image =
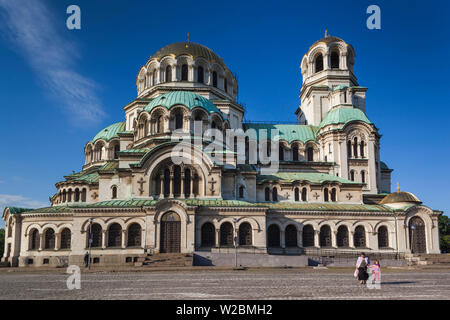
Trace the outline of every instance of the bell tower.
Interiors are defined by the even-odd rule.
[[[365,93],[367,89],[359,86],[356,78],[353,72],[355,53],[352,45],[348,44],[343,40],[337,37],[331,36],[325,30],[325,37],[315,42],[309,49],[302,59],[300,68],[302,73],[303,81],[300,93],[301,105],[296,112],[298,123],[318,126],[329,110],[338,105],[360,108],[365,113]]]

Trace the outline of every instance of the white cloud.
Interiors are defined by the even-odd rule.
[[[105,114],[96,93],[97,84],[79,73],[74,68],[74,60],[80,56],[74,44],[64,39],[59,30],[66,27],[65,22],[61,23],[60,29],[56,28],[55,18],[45,5],[40,1],[16,0],[0,0],[0,29],[11,43],[26,59],[42,82],[45,87],[72,118],[74,117],[82,123],[98,121]]]
[[[17,207],[30,208],[40,208],[50,206],[50,203],[46,203],[41,201],[38,201],[24,197],[20,195],[16,195],[0,194],[0,208],[3,208],[7,206]]]

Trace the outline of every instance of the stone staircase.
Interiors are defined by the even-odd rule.
[[[407,254],[405,257],[407,261],[409,266],[425,266],[430,265],[441,266],[450,268],[450,254]]]
[[[144,257],[139,259],[135,264],[136,266],[149,267],[176,267],[193,266],[193,254],[181,253],[158,253],[156,254],[149,254]]]

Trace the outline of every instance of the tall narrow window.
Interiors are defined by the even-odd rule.
[[[270,201],[270,191],[269,187],[266,187],[265,190],[265,201]]]
[[[153,72],[153,77],[152,75],[153,81],[153,85],[156,85],[157,83],[157,71],[156,68]]]
[[[339,56],[338,52],[332,52],[331,55],[330,59],[331,64],[331,68],[339,68]]]
[[[353,151],[353,155],[356,159],[357,158],[358,152],[358,146],[357,137],[354,138]]]
[[[315,72],[318,72],[323,70],[323,58],[322,54],[320,54],[316,57],[315,64]]]
[[[355,177],[354,170],[351,170],[350,173],[350,179],[351,181],[355,181]]]
[[[81,200],[82,202],[86,202],[87,195],[87,191],[86,188],[83,188],[81,194]]]
[[[304,188],[302,190],[302,201],[305,201],[306,203],[307,199],[307,190],[308,189]]]
[[[361,181],[362,183],[366,183],[365,172],[366,171],[361,171]]]
[[[181,113],[177,113],[175,117],[175,129],[182,129],[183,127],[183,114]]]
[[[216,87],[217,87],[218,84],[217,73],[215,70],[213,73],[213,86]]]
[[[114,223],[109,227],[108,232],[108,247],[120,247],[122,243],[122,230],[121,226],[117,223]]]
[[[293,157],[293,161],[298,161],[299,158],[298,157],[299,149],[297,144],[295,144],[292,149]]]
[[[328,188],[324,188],[324,201],[327,202],[329,201],[329,192]]]
[[[204,70],[202,66],[199,66],[197,69],[197,79],[199,83],[204,83]]]
[[[360,152],[361,158],[364,158],[364,141],[361,141],[360,144]]]
[[[118,144],[114,146],[114,159],[116,159],[116,161],[119,157],[120,147],[120,145]]]
[[[332,188],[331,193],[331,200],[332,202],[336,202],[337,200],[337,193],[336,188]]]
[[[112,188],[112,199],[116,199],[117,197],[117,188],[118,187],[114,186]]]
[[[228,87],[227,80],[225,77],[224,82],[224,88],[225,92],[228,92]]]
[[[128,230],[127,246],[130,247],[137,247],[141,246],[141,227],[138,223],[134,223],[132,224],[131,224]]]
[[[352,156],[352,150],[351,143],[350,139],[347,143],[347,148],[348,158],[351,158]]]
[[[279,159],[280,161],[284,161],[284,149],[282,145],[280,143],[279,148]]]
[[[276,186],[274,189],[273,187],[272,194],[272,201],[278,201],[277,190]]]
[[[299,201],[299,190],[300,189],[296,188],[294,190],[294,195],[295,201]]]
[[[307,161],[311,161],[310,162],[314,161],[314,151],[312,147],[309,147],[307,150]]]
[[[81,201],[80,200],[80,192],[78,188],[76,188],[75,191],[74,201],[77,202]]]
[[[244,186],[240,186],[239,189],[239,198],[242,198],[240,199],[244,198]]]
[[[45,231],[44,242],[44,248],[47,249],[54,249],[55,247],[55,233],[53,229],[48,229]]]
[[[165,82],[171,82],[172,80],[172,68],[171,66],[167,66],[166,68],[165,77]]]
[[[66,228],[64,228],[61,233],[61,240],[60,248],[63,249],[70,249],[71,245],[71,233],[70,229]]]
[[[187,64],[183,64],[182,66],[181,79],[183,81],[188,81],[188,68]]]

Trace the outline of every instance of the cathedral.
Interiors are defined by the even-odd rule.
[[[124,106],[124,119],[101,130],[84,147],[85,162],[80,171],[67,175],[59,182],[47,208],[32,209],[6,207],[3,213],[6,229],[3,261],[13,266],[57,266],[82,263],[85,253],[90,252],[93,265],[137,265],[146,255],[180,254],[210,257],[236,253],[250,255],[261,266],[272,265],[275,260],[286,256],[303,257],[331,252],[335,256],[363,252],[381,256],[439,252],[438,216],[443,212],[426,207],[414,194],[398,189],[391,193],[391,168],[380,159],[380,132],[366,114],[366,87],[360,86],[353,71],[356,55],[353,46],[337,37],[327,35],[311,46],[301,59],[302,84],[299,95],[301,105],[292,109],[297,119],[291,124],[244,122],[244,107],[238,103],[238,81],[220,56],[205,46],[191,42],[172,43],[154,53],[140,69],[136,77],[137,97]]]

